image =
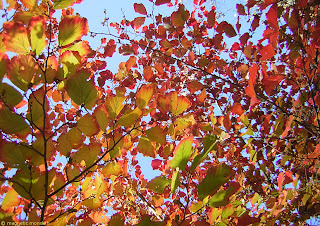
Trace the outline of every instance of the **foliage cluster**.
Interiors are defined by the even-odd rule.
[[[320,155],[320,114],[320,81],[319,77],[320,19],[318,0],[249,0],[244,4],[237,4],[238,19],[234,25],[222,20],[214,6],[203,0],[194,0],[192,10],[181,3],[165,0],[158,0],[133,4],[137,17],[130,21],[125,19],[117,24],[104,21],[107,31],[115,28],[116,32],[95,33],[89,30],[87,19],[75,14],[72,6],[82,0],[7,0],[1,7],[7,18],[0,33],[0,167],[0,195],[1,199],[0,220],[7,221],[47,222],[51,225],[135,224],[142,225],[197,225],[300,224],[320,213],[319,159]],[[162,174],[150,180],[145,179],[137,154],[152,158],[151,166]],[[114,73],[107,69],[107,59],[115,56],[115,52],[127,57],[120,63],[118,72]],[[100,46],[94,51],[83,37],[87,35],[102,37]],[[157,7],[171,7],[170,15],[156,15]],[[61,18],[55,18],[55,11],[61,11]],[[255,36],[259,29],[263,31],[261,38]]]

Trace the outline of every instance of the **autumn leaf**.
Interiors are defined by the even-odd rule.
[[[100,131],[99,126],[94,116],[90,115],[91,114],[86,114],[77,121],[77,126],[81,132],[83,132],[85,135],[90,137],[95,135]]]
[[[152,158],[156,157],[155,148],[155,147],[148,138],[144,137],[141,137],[138,144],[137,149],[137,150],[145,156],[154,157]]]
[[[46,21],[44,17],[42,16],[34,16],[36,17],[31,17],[29,23],[28,32],[32,51],[37,55],[39,55],[47,45],[48,41],[47,43],[45,32],[46,28]]]
[[[11,22],[5,22],[3,25],[4,32],[3,35],[4,40],[3,41],[7,49],[7,50],[18,53],[19,54],[28,54],[30,51],[30,45],[26,28],[20,24],[19,23]]]
[[[73,5],[75,3],[80,3],[83,1],[81,0],[54,0],[54,9],[61,9],[66,8]]]
[[[91,109],[93,106],[97,97],[97,91],[94,86],[92,79],[88,81],[90,74],[87,70],[82,70],[80,71],[79,71],[73,76],[68,79],[66,83],[66,90],[71,99],[78,105],[85,104],[87,108]]]
[[[191,102],[189,101],[187,97],[183,96],[178,96],[177,92],[173,92],[171,95],[171,99],[170,108],[171,112],[175,115],[178,115],[182,113],[186,110],[191,106]]]
[[[180,5],[178,11],[172,13],[171,18],[172,24],[177,27],[183,26],[189,17],[189,12],[186,10],[185,9],[183,5]]]
[[[148,104],[152,98],[153,95],[156,90],[155,89],[155,85],[153,84],[149,84],[147,85],[143,85],[136,95],[136,104],[140,109],[144,109]]]
[[[123,108],[124,106],[124,102],[126,99],[126,97],[122,96],[108,96],[106,99],[105,103],[106,109],[108,113],[111,118],[111,119],[115,119],[119,114]]]
[[[77,16],[67,16],[63,18],[59,24],[59,31],[58,40],[59,46],[66,46],[76,41],[80,40],[82,36],[87,34],[88,30],[88,25],[87,20],[88,19]]]
[[[158,176],[160,177],[156,177],[149,182],[148,181],[147,188],[148,188],[157,193],[160,194],[164,193],[165,188],[171,184],[171,180],[170,180],[163,176]]]
[[[171,168],[177,168],[177,167],[182,170],[185,170],[187,163],[193,151],[193,146],[192,148],[193,141],[193,137],[189,137],[181,141],[180,142],[176,148],[174,152],[174,157],[170,162],[169,164]]]
[[[212,168],[211,170],[207,171],[207,175],[206,176],[203,180],[198,186],[198,190],[199,200],[203,201],[202,200],[209,195],[214,194],[221,186],[227,182],[233,173],[232,169],[230,167],[223,163],[220,164]]]
[[[145,7],[142,3],[138,4],[139,3],[134,3],[134,9],[136,13],[141,13],[139,14],[147,15],[147,12]]]
[[[156,0],[155,5],[158,5],[156,6],[160,5],[167,4],[171,2],[171,0]]]

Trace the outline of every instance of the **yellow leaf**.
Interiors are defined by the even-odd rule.
[[[77,126],[81,132],[82,132],[87,136],[91,137],[95,135],[100,131],[99,126],[94,116],[90,115],[91,114],[86,114],[78,120],[77,125]]]
[[[136,96],[136,104],[140,109],[144,109],[147,106],[151,99],[155,91],[155,85],[153,84],[149,84],[147,85],[143,85],[139,91]]]
[[[28,37],[26,28],[22,25],[18,23],[14,22],[6,22],[3,24],[4,34],[3,32],[4,43],[9,51],[15,52],[19,54],[28,54],[30,51],[30,45]]]

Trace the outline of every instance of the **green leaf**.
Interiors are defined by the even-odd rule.
[[[209,135],[205,137],[203,142],[204,148],[203,152],[195,157],[190,170],[192,171],[207,157],[208,153],[212,151],[216,145],[218,140],[217,141],[217,136],[213,135]]]
[[[109,177],[111,175],[117,175],[121,174],[122,170],[122,166],[117,162],[111,162],[107,164],[106,164],[102,171],[102,173],[105,177]]]
[[[118,121],[118,124],[122,126],[129,127],[133,126],[136,121],[142,116],[142,110],[141,112],[140,108],[136,108],[133,110],[129,109]]]
[[[90,72],[86,70],[81,70],[67,80],[66,85],[66,90],[71,99],[78,105],[85,104],[85,106],[89,109],[93,108],[94,103],[97,98],[97,91],[92,80],[87,81],[90,75]]]
[[[0,110],[0,129],[5,133],[11,134],[15,134],[19,136],[25,137],[27,134],[31,132],[30,128],[29,126],[21,116],[12,112],[7,108],[3,108],[5,109]]]
[[[0,91],[1,99],[4,103],[10,107],[13,107],[21,102],[23,98],[22,97],[20,93],[16,89],[9,85],[5,83],[1,83],[0,86]]]
[[[184,170],[191,155],[193,150],[192,146],[193,142],[193,137],[189,137],[181,141],[176,148],[173,159],[172,159],[170,163],[169,162],[170,167],[175,168],[179,167],[179,169]]]
[[[147,184],[147,188],[148,188],[160,194],[164,193],[165,188],[171,184],[171,180],[164,177],[165,176],[160,176],[153,179]]]
[[[198,190],[199,200],[201,200],[201,201],[209,195],[214,194],[221,186],[227,182],[233,173],[233,170],[228,166],[224,163],[222,163],[212,168],[208,171],[206,176],[203,180],[198,186]]]
[[[171,193],[175,193],[175,191],[180,184],[180,176],[179,169],[177,169],[173,174],[171,184]]]
[[[30,151],[31,150],[22,145],[18,145],[17,143],[11,142],[6,142],[4,141],[0,143],[0,160],[5,163],[6,166],[12,168],[25,168],[28,166],[25,162],[28,157],[27,155]]]

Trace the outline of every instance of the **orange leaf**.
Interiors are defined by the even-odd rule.
[[[137,29],[138,29],[143,25],[145,21],[145,17],[138,17],[134,19],[131,23],[132,28]]]
[[[22,25],[14,22],[5,22],[3,25],[4,32],[3,35],[4,40],[3,41],[9,51],[15,52],[19,54],[28,54],[30,51],[30,45],[28,37],[26,28]]]
[[[142,4],[135,3],[134,5],[134,9],[136,13],[141,13],[139,14],[147,15],[147,12],[145,6]]]
[[[241,104],[237,103],[235,103],[230,109],[230,111],[234,113],[234,114],[238,114],[239,116],[243,114],[244,112],[244,111],[241,106]]]

